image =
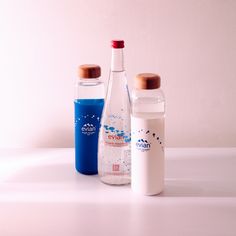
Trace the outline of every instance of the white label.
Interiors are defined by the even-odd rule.
[[[156,194],[162,191],[163,187],[164,179],[164,117],[154,118],[155,119],[140,118],[131,116],[131,131],[132,137],[131,142],[132,172],[132,188],[136,191],[145,194],[149,195]]]

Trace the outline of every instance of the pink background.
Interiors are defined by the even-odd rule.
[[[162,85],[167,98],[166,143],[168,147],[231,146],[236,146],[236,111],[235,107],[236,91],[236,1],[224,0],[211,0],[199,1],[195,0],[157,1],[153,0],[147,1],[107,0],[95,1],[70,0],[16,1],[0,0],[0,96],[0,147],[73,147],[73,97],[77,66],[83,63],[96,63],[101,65],[103,72],[103,81],[107,83],[110,61],[110,40],[114,38],[123,38],[126,42],[125,57],[130,90],[132,86],[134,75],[141,72],[155,72],[160,74],[162,78]]]

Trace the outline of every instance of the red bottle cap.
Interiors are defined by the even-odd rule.
[[[112,48],[124,48],[124,40],[112,40],[111,43]]]

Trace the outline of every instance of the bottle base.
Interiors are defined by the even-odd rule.
[[[128,175],[103,175],[105,176],[100,176],[100,180],[104,183],[110,185],[118,185],[116,186],[122,185],[126,185],[130,184],[131,180],[130,181],[130,176]]]
[[[75,168],[78,173],[85,175],[97,175],[98,173],[99,172],[95,170],[95,171],[88,170],[84,170],[78,169],[77,167]]]
[[[131,188],[133,192],[140,195],[149,196],[155,196],[161,194],[164,190],[163,188],[154,190],[150,191],[152,190],[147,191],[139,189],[134,189],[131,184]]]

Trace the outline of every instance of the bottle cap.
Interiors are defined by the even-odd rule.
[[[142,74],[138,74],[135,79],[135,88],[140,89],[156,89],[160,87],[161,81],[160,76],[156,74],[150,73],[140,73]]]
[[[112,48],[124,48],[124,40],[112,40],[111,43]]]
[[[78,70],[78,74],[80,78],[88,78],[86,79],[93,78],[97,78],[101,76],[101,70],[100,66],[93,64],[83,64],[85,65],[80,65]]]

